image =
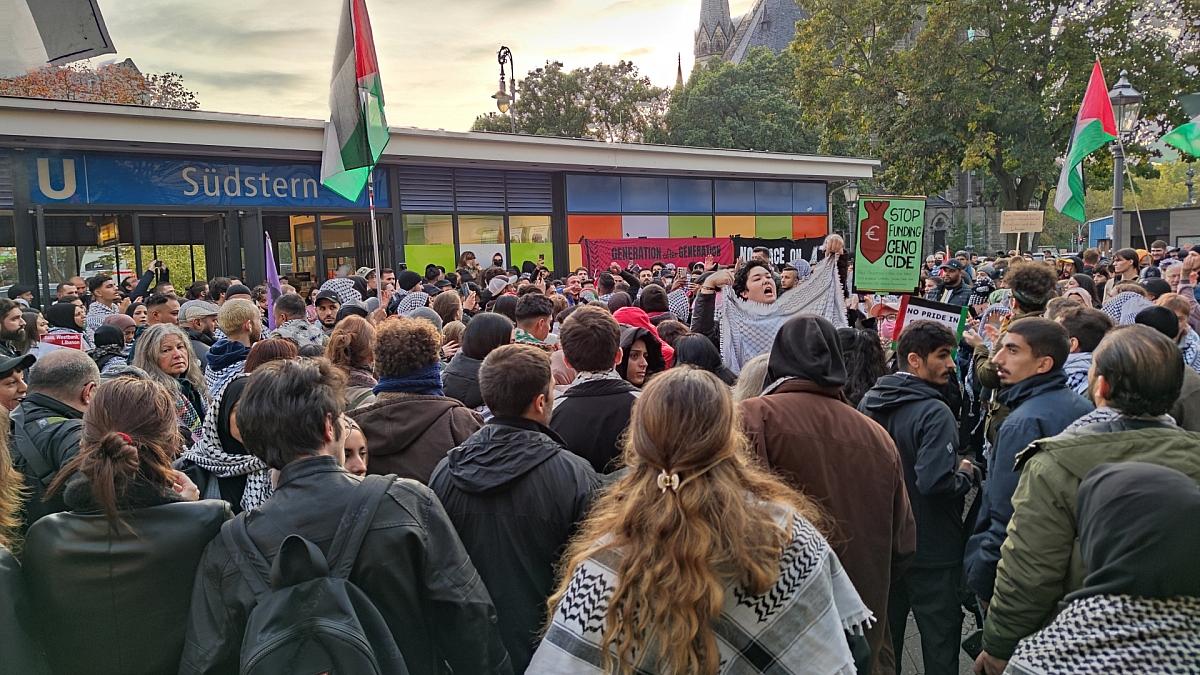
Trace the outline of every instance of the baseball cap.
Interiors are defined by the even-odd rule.
[[[318,304],[323,300],[327,300],[340,305],[341,303],[338,294],[331,290],[327,289],[319,292],[315,300],[314,304]]]
[[[179,316],[181,321],[189,321],[193,319],[219,315],[219,309],[215,304],[202,300],[192,300],[186,302],[181,306]]]
[[[964,270],[964,266],[961,261],[957,260],[957,258],[948,258],[940,265],[940,269],[951,269],[960,271]]]
[[[870,312],[871,317],[877,318],[883,314],[885,310],[899,311],[901,302],[899,297],[894,295],[888,295],[881,298],[880,302],[871,307]]]
[[[12,356],[0,357],[0,378],[7,377],[13,372],[17,370],[26,370],[36,362],[36,357],[32,354],[25,354],[18,356]]]

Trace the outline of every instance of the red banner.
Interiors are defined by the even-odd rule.
[[[734,261],[734,245],[730,238],[639,238],[635,239],[617,239],[581,240],[583,259],[583,265],[591,270],[606,270],[613,261],[625,269],[631,262],[647,268],[657,262],[684,266],[703,261],[711,254],[717,263],[724,265],[732,265]]]
[[[83,350],[83,334],[72,332],[59,332],[57,333],[50,333],[42,337],[40,341],[50,344],[65,348],[69,348],[79,350]]]

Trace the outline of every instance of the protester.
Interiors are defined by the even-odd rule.
[[[1178,332],[1176,340],[1185,364],[1193,371],[1200,373],[1200,335],[1189,326],[1191,307],[1181,295],[1174,293],[1168,293],[1160,297],[1155,304],[1172,312],[1178,323]]]
[[[636,388],[642,388],[653,376],[666,370],[667,366],[660,341],[649,329],[637,327],[625,327],[621,334],[620,346],[622,359],[616,368],[617,373]]]
[[[46,308],[45,313],[46,320],[50,327],[47,335],[62,336],[76,336],[84,351],[89,351],[95,347],[93,337],[88,335],[85,331],[86,321],[86,313],[83,307],[66,303],[56,303]]]
[[[494,418],[439,463],[430,480],[430,488],[438,495],[491,595],[515,673],[525,672],[539,637],[547,599],[553,589],[557,559],[587,511],[600,479],[586,460],[565,450],[564,441],[547,426],[552,413],[553,387],[548,354],[532,345],[513,344],[498,348],[488,355],[479,372],[481,392]]]
[[[92,297],[92,301],[86,312],[85,327],[86,332],[91,333],[103,323],[105,316],[124,311],[130,306],[131,297],[120,299],[121,292],[116,283],[111,277],[105,274],[98,274],[87,279],[87,287]],[[0,304],[0,309],[4,308]]]
[[[189,300],[180,307],[179,316],[180,325],[188,336],[193,353],[200,363],[206,363],[207,352],[216,341],[215,331],[220,308],[214,304],[203,300]]]
[[[369,460],[366,439],[361,429],[356,422],[343,414],[341,421],[345,430],[344,452],[345,456],[344,467],[348,473],[361,478],[366,478]]]
[[[851,406],[857,407],[865,394],[882,377],[889,372],[880,336],[875,331],[846,327],[836,329],[847,372],[847,380],[843,390],[843,394]]]
[[[374,474],[392,473],[427,484],[432,471],[449,450],[459,445],[484,424],[482,416],[455,400],[444,395],[439,364],[440,335],[433,325],[423,320],[400,317],[383,322],[377,329],[375,351],[376,403],[348,412],[364,431],[370,451],[370,472]]]
[[[479,410],[485,407],[479,387],[478,373],[484,359],[496,348],[512,343],[515,335],[513,323],[502,315],[490,312],[485,312],[478,315],[473,319],[464,332],[460,351],[453,357],[443,373],[444,392],[446,396],[457,400],[469,408]]]
[[[206,357],[207,366],[204,372],[204,381],[209,397],[215,397],[226,382],[244,371],[246,358],[252,345],[260,338],[262,329],[261,314],[256,306],[248,300],[236,298],[228,300],[221,306],[218,316],[218,324],[225,337],[218,339],[209,350]]]
[[[28,310],[22,313],[22,318],[24,322],[24,327],[21,338],[14,342],[13,347],[17,353],[32,355],[36,358],[40,358],[49,352],[60,348],[60,346],[43,341],[44,337],[49,333],[50,325],[38,310]]]
[[[16,347],[16,343],[23,339],[25,327],[24,308],[14,301],[7,298],[0,298],[0,357],[10,357],[17,356],[19,352]]]
[[[1067,284],[1068,288],[1081,288],[1087,292],[1089,299],[1089,305],[1093,307],[1098,307],[1101,302],[1100,291],[1092,277],[1088,274],[1078,273],[1073,275],[1068,279]]]
[[[910,608],[920,630],[921,650],[925,673],[957,675],[962,621],[958,591],[962,570],[964,531],[962,519],[965,494],[979,483],[981,475],[970,460],[961,458],[958,424],[942,390],[955,375],[953,351],[957,345],[955,334],[941,324],[919,320],[906,326],[899,337],[896,355],[901,372],[883,376],[862,400],[859,410],[885,428],[899,451],[907,491],[917,531],[916,552],[905,574],[893,579],[887,607],[894,654],[902,655]]]
[[[20,356],[0,356],[0,406],[9,411],[15,410],[22,402],[28,390],[25,375],[36,361],[34,356],[28,354]]]
[[[1128,282],[1136,282],[1139,278],[1139,257],[1135,250],[1128,248],[1122,248],[1115,253],[1112,264],[1114,273],[1111,278],[1107,280],[1103,287],[1102,301],[1106,303],[1116,296],[1115,286]]]
[[[439,293],[432,301],[431,307],[440,317],[444,325],[456,321],[462,321],[464,313],[464,304],[463,299],[458,293],[452,292]]]
[[[553,351],[553,345],[547,342],[550,331],[553,312],[553,303],[549,298],[540,293],[530,293],[520,298],[515,311],[516,322],[515,343],[530,344],[548,352]]]
[[[343,303],[338,293],[328,288],[323,287],[316,297],[315,304],[319,327],[325,336],[331,334],[337,322],[337,315]]]
[[[102,375],[110,374],[129,365],[125,355],[127,351],[122,331],[114,326],[106,324],[95,330],[94,340],[97,345],[87,354],[94,362]]]
[[[274,303],[274,313],[277,327],[266,335],[270,338],[284,338],[293,341],[298,348],[310,344],[325,347],[328,337],[322,329],[323,324],[315,325],[306,320],[306,308],[303,300],[298,294],[282,294]]]
[[[146,372],[150,379],[162,385],[172,393],[175,403],[175,414],[184,445],[189,447],[199,439],[209,396],[206,391],[198,362],[192,355],[186,334],[176,326],[165,324],[148,327],[139,339],[140,346],[134,357],[132,365]],[[257,315],[257,309],[248,303]],[[210,361],[214,350],[210,350]]]
[[[1140,462],[1103,464],[1090,471],[1078,489],[1077,513],[1080,551],[1086,576],[1081,588],[1065,596],[1066,607],[1047,627],[1020,642],[1006,671],[1023,675],[1035,673],[1128,672],[1174,672],[1184,664],[1200,663],[1200,628],[1193,619],[1200,614],[1200,576],[1195,573],[1195,561],[1200,555],[1200,538],[1194,524],[1200,517],[1200,497],[1195,480],[1171,468]]]
[[[114,314],[105,317],[102,325],[116,327],[122,331],[127,350],[125,354],[128,359],[128,348],[133,342],[138,326],[132,318],[123,314]]]
[[[65,465],[48,488],[51,495],[60,493],[69,511],[44,517],[29,527],[22,559],[39,636],[55,673],[161,674],[179,669],[191,587],[203,549],[231,515],[225,503],[198,500],[196,487],[170,464],[177,442],[174,394],[153,380],[119,377],[99,385],[84,417],[79,454]],[[149,335],[168,327],[151,327]]]
[[[147,322],[148,312],[144,302],[133,302],[123,312],[128,316],[134,320],[135,324],[138,328],[144,327]]]
[[[369,322],[359,317],[348,317],[341,321],[330,336],[325,349],[325,357],[347,377],[344,406],[347,411],[375,403],[374,387],[379,383],[373,373],[375,359],[374,348],[376,332]]]
[[[146,300],[147,318],[147,326],[162,324],[179,325],[180,304],[177,298],[172,294],[155,293]]]
[[[767,662],[779,673],[854,672],[854,661],[845,635],[859,635],[872,618],[818,528],[824,522],[815,503],[748,461],[729,388],[709,372],[688,368],[671,370],[650,384],[635,408],[625,447],[629,470],[598,502],[564,557],[563,576],[551,600],[550,624],[528,672],[595,673],[625,672],[672,673],[754,672]]]
[[[1200,375],[1186,366],[1183,371],[1183,378],[1180,393],[1173,406],[1167,412],[1178,426],[1189,431],[1200,431]],[[1174,317],[1160,307],[1144,309],[1135,320],[1137,324],[1149,326],[1173,341],[1177,341],[1179,329]]]
[[[958,306],[964,306],[968,304],[973,291],[972,284],[968,283],[970,276],[967,265],[960,258],[956,257],[946,260],[939,268],[938,284],[934,291],[926,296],[927,299]]]
[[[246,448],[279,474],[275,493],[261,507],[241,515],[232,523],[256,550],[232,550],[225,536],[214,538],[204,552],[194,584],[184,650],[178,669],[181,675],[237,672],[247,618],[258,602],[254,588],[266,586],[266,578],[247,579],[237,561],[246,554],[261,558],[263,573],[270,568],[286,536],[301,536],[328,557],[338,530],[355,522],[343,516],[361,490],[384,488],[386,493],[370,493],[372,516],[365,524],[365,537],[353,558],[348,580],[367,596],[388,627],[410,673],[436,673],[447,667],[458,673],[509,673],[511,667],[500,640],[494,610],[483,583],[454,532],[454,528],[434,494],[421,484],[387,477],[366,485],[343,469],[342,375],[323,359],[272,362],[251,375],[236,414]],[[304,670],[308,664],[296,664],[296,670]],[[293,414],[279,415],[284,408]]]
[[[663,342],[674,349],[679,338],[688,335],[692,335],[687,325],[679,321],[669,319],[657,324],[656,329]]]
[[[756,356],[745,364],[733,390],[733,397],[735,402],[739,402],[761,395],[764,385],[764,381],[769,357],[769,353]]]
[[[846,403],[841,392],[848,378],[834,326],[822,317],[803,315],[792,318],[780,328],[771,347],[763,394],[740,403],[745,429],[755,454],[790,485],[819,502],[832,518],[829,540],[867,607],[880,619],[865,633],[871,650],[871,673],[892,673],[898,656],[893,653],[887,621],[892,572],[905,563],[915,550],[916,538],[911,508],[904,484],[904,471],[895,445],[885,430]]]
[[[1066,308],[1056,320],[1067,332],[1069,340],[1070,350],[1063,367],[1067,380],[1067,386],[1077,394],[1086,397],[1088,393],[1088,375],[1092,361],[1092,354],[1103,338],[1113,327],[1113,323],[1109,317],[1101,311],[1086,307]]]
[[[679,338],[675,352],[675,366],[687,365],[699,368],[711,372],[727,385],[732,386],[736,384],[737,378],[724,364],[716,347],[705,336],[693,334]]]
[[[564,323],[559,336],[565,363],[577,373],[573,383],[555,399],[553,414],[549,426],[562,438],[567,449],[587,460],[597,473],[609,473],[619,468],[621,452],[620,441],[628,426],[632,409],[638,397],[638,389],[619,374],[615,368],[624,361],[621,345],[622,329],[609,313],[597,307],[579,307]]]

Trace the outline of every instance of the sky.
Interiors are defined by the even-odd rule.
[[[495,109],[491,96],[499,85],[496,52],[502,43],[512,50],[519,77],[550,60],[560,61],[570,68],[631,59],[658,86],[674,85],[677,53],[682,55],[685,77],[692,65],[692,42],[702,0],[371,0],[369,7],[383,81],[389,125],[466,131],[477,115]],[[206,110],[325,119],[328,113],[328,84],[340,1],[330,0],[98,0],[120,59],[131,58],[143,72],[178,72]],[[730,0],[733,16],[748,10],[754,0]]]

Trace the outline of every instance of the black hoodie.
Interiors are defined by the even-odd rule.
[[[524,672],[539,641],[538,632],[545,618],[545,602],[554,588],[555,567],[567,543],[590,506],[592,495],[601,480],[585,460],[565,450],[559,437],[549,428],[525,418],[496,417],[446,456],[436,467],[428,484],[441,501],[495,604],[503,639],[517,673]]]
[[[976,474],[957,471],[961,459],[957,452],[959,442],[958,425],[941,391],[908,372],[883,376],[863,397],[858,409],[885,428],[893,439],[900,453],[906,485],[917,529],[918,543],[912,567],[950,567],[962,563],[966,533],[962,518],[964,496],[976,481]]]

